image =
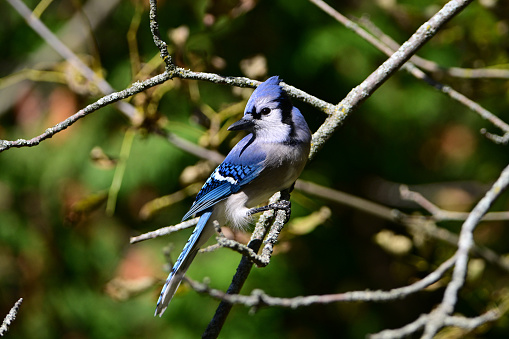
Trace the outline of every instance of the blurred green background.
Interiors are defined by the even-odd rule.
[[[208,83],[175,79],[129,99],[144,114],[145,124],[135,126],[113,106],[105,107],[36,147],[9,150],[0,154],[0,319],[6,314],[20,296],[25,298],[8,338],[189,338],[201,336],[219,302],[183,286],[162,318],[153,318],[155,303],[166,275],[164,249],[172,242],[171,257],[175,259],[189,235],[189,230],[130,246],[129,237],[179,222],[192,202],[197,187],[190,184],[203,182],[213,166],[181,150],[145,127],[154,124],[204,147],[226,154],[239,136],[224,129],[241,114],[250,90]],[[442,208],[468,212],[508,163],[507,147],[490,142],[478,132],[483,128],[499,134],[495,127],[461,105],[402,71],[396,74],[351,116],[304,171],[301,178],[412,213],[426,213],[414,205],[398,198],[398,183],[408,184]],[[387,58],[306,0],[159,1],[160,30],[177,64],[192,70],[261,79],[278,74],[288,83],[329,102],[337,103]],[[455,251],[451,246],[430,238],[418,239],[402,226],[297,190],[292,195],[292,222],[284,231],[269,267],[253,270],[243,290],[246,294],[256,288],[281,297],[400,287],[422,278]],[[0,139],[31,138],[101,97],[95,88],[50,52],[41,52],[46,44],[6,2],[1,2],[0,65]],[[362,338],[368,333],[403,326],[440,303],[447,278],[425,291],[396,302],[318,305],[297,309],[265,308],[252,315],[246,307],[235,306],[220,336],[226,338]],[[93,18],[103,17],[95,28],[71,31],[67,41],[82,41],[73,51],[118,90],[163,71],[148,26],[148,1],[50,1],[40,18],[54,33],[64,28],[74,15],[83,20],[82,9],[111,5],[111,10],[98,9]],[[486,0],[472,3],[418,53],[444,67],[507,68],[509,61],[509,2]],[[328,1],[345,16],[367,17],[398,42],[403,42],[446,1]],[[509,273],[477,259],[477,269],[461,292],[457,310],[473,317],[508,299]],[[433,78],[446,83],[509,122],[508,79],[462,79],[434,73]],[[212,287],[226,290],[241,256],[225,248],[198,256],[187,274],[198,281],[209,276]],[[509,253],[508,222],[481,223],[475,234],[477,243],[491,248],[503,257]],[[404,236],[412,246],[396,255],[374,239],[383,230]],[[504,339],[509,331],[509,318],[505,315],[499,322],[482,327],[474,336]],[[298,232],[294,222],[319,210],[326,205],[333,211],[327,220]],[[296,101],[313,131],[324,121],[326,115],[307,105]],[[163,209],[150,210],[150,201],[182,190],[181,199]],[[507,193],[499,199],[492,210],[508,210]],[[438,224],[457,234],[462,223],[448,222]],[[441,337],[463,337],[462,331],[445,330]],[[121,183],[118,192],[111,188],[114,177]],[[39,2],[31,0],[25,3],[33,10]],[[249,235],[236,234],[238,240],[247,241]]]

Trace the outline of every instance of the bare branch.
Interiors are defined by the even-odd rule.
[[[220,246],[232,249],[246,257],[258,267],[266,267],[270,262],[274,246],[276,243],[286,221],[287,217],[285,212],[281,213],[278,209],[276,213],[276,217],[265,239],[261,255],[259,255],[249,247],[233,240],[228,239],[220,232],[218,232],[217,241]]]
[[[215,164],[219,164],[223,161],[225,156],[218,152],[214,150],[210,150],[199,146],[168,131],[159,129],[154,132],[165,138],[171,143],[177,147],[185,151],[201,158],[209,160],[215,163]]]
[[[200,293],[204,293],[232,304],[241,304],[248,307],[259,308],[263,306],[273,306],[293,308],[308,306],[315,304],[325,304],[337,302],[372,301],[373,302],[385,302],[400,299],[422,290],[440,279],[444,274],[448,270],[454,265],[456,257],[453,256],[442,264],[434,271],[424,278],[411,285],[386,291],[356,291],[334,294],[303,296],[288,298],[282,298],[270,296],[261,290],[255,290],[249,295],[244,295],[225,293],[219,290],[213,289],[206,284],[200,283],[191,279],[187,279],[193,289]]]
[[[428,321],[429,315],[423,313],[419,318],[412,322],[398,329],[393,330],[391,329],[382,331],[378,333],[369,336],[370,339],[393,339],[406,337],[414,333],[423,328],[426,322]]]
[[[509,184],[509,165],[502,172],[500,176],[495,183],[474,208],[467,219],[462,226],[458,243],[458,249],[456,253],[457,261],[455,265],[451,282],[447,285],[442,302],[431,314],[432,318],[426,325],[423,338],[431,338],[436,334],[438,330],[444,326],[444,318],[452,313],[456,304],[458,291],[464,284],[467,270],[468,258],[469,252],[473,245],[473,232],[475,228],[487,212],[491,205],[506,188]]]
[[[57,133],[67,128],[83,117],[97,110],[110,104],[129,97],[133,95],[141,92],[149,88],[162,83],[168,80],[168,75],[166,73],[152,77],[142,82],[136,82],[130,87],[119,92],[112,93],[103,97],[95,102],[87,106],[65,120],[48,129],[42,134],[29,140],[23,139],[19,139],[14,141],[0,140],[0,152],[1,152],[13,147],[22,147],[38,145],[43,140],[50,138]]]
[[[161,58],[165,63],[167,72],[172,72],[175,66],[173,63],[172,59],[168,52],[167,48],[167,44],[161,39],[159,31],[159,25],[157,19],[157,0],[150,0],[150,12],[149,10],[150,27],[154,42],[160,52]]]
[[[442,209],[435,205],[418,192],[410,191],[407,185],[400,185],[400,193],[402,198],[416,203],[431,213],[432,216],[435,221],[463,221],[467,219],[470,214],[471,213],[465,212],[447,211]],[[483,216],[482,221],[494,221],[509,220],[509,212],[490,212]]]
[[[458,215],[459,212],[441,211],[442,218],[437,219],[432,211],[436,211],[428,203],[425,208],[429,208],[432,214],[431,218],[422,216],[410,215],[403,212],[397,209],[393,209],[346,193],[299,179],[296,183],[295,188],[312,195],[316,196],[348,206],[383,219],[391,221],[402,225],[408,229],[412,234],[423,234],[430,238],[440,240],[456,247],[458,243],[459,237],[446,229],[437,226],[435,221],[454,220],[466,220],[469,214],[462,215]],[[490,249],[479,245],[475,245],[472,249],[473,253],[504,270],[509,272],[509,262]],[[507,212],[490,212],[483,217],[481,221],[500,220],[507,220]]]
[[[321,197],[328,200],[337,202],[346,206],[348,206],[383,219],[391,221],[398,222],[404,217],[411,217],[396,209],[393,209],[353,195],[326,187],[307,181],[300,179],[295,183],[295,189],[308,193],[312,195]]]
[[[189,228],[197,224],[199,217],[182,222],[176,225],[164,227],[135,237],[131,237],[130,242],[132,244],[146,240],[151,239],[162,236],[184,229]]]
[[[252,88],[256,88],[260,83],[259,81],[250,79],[245,77],[240,77],[224,76],[213,73],[195,72],[177,67],[174,76],[183,79],[207,81],[217,84],[223,84],[232,86]],[[285,91],[292,97],[309,104],[318,109],[330,115],[336,109],[334,105],[327,102],[283,82],[280,84]]]
[[[487,129],[481,129],[481,134],[483,134],[489,139],[495,143],[505,145],[509,142],[509,132],[507,132],[503,135],[501,136],[490,133],[485,130]]]
[[[429,70],[430,69],[422,65],[432,63],[425,60],[414,55],[410,60],[414,63],[407,63],[405,69],[415,77],[424,81],[438,90],[467,107],[478,114],[484,119],[489,121],[506,133],[509,133],[509,125],[492,113],[477,103],[468,98],[464,95],[458,92],[449,86],[442,84],[436,80],[432,79],[419,69],[416,66]],[[362,22],[371,28],[372,32],[380,37],[381,41],[385,42],[386,46],[383,50],[377,45],[375,46],[388,55],[394,50],[398,49],[399,45],[393,40],[365,18],[362,18]],[[490,70],[493,71],[499,71],[498,74],[502,74],[507,73],[509,76],[509,70]],[[491,74],[495,72],[487,72]],[[480,74],[485,72],[478,72]]]
[[[462,104],[478,114],[484,119],[489,121],[506,133],[509,133],[509,125],[492,113],[478,104],[452,88],[437,81],[431,78],[414,65],[411,61],[415,62],[417,57],[415,55],[411,57],[409,62],[406,63],[401,67],[418,79],[422,80],[436,89]],[[402,47],[379,29],[364,18],[363,23],[369,22],[368,27],[370,27],[376,32],[377,38],[363,29],[357,24],[344,16],[321,0],[309,0],[346,27],[390,57],[396,51]]]
[[[480,316],[472,318],[468,318],[460,316],[446,316],[444,319],[444,325],[448,326],[452,326],[469,330],[474,329],[486,323],[494,321],[500,318],[501,314],[498,309],[493,309]],[[393,329],[385,330],[369,336],[370,339],[388,339],[405,338],[423,328],[430,320],[431,316],[428,314],[423,314],[414,321],[398,329]]]
[[[474,329],[488,322],[494,321],[500,318],[502,314],[498,309],[493,309],[477,317],[471,318],[464,317],[460,316],[450,316],[444,319],[444,324],[447,326],[452,326],[470,330]]]
[[[100,90],[103,94],[109,94],[115,91],[103,78],[101,78],[92,70],[86,65],[64,44],[36,17],[32,15],[30,9],[20,0],[7,0],[12,7],[22,16],[30,27],[37,33],[58,53],[90,81],[97,85]],[[136,114],[136,110],[132,105],[128,105],[125,103],[118,103],[120,110],[132,120],[135,119]]]
[[[11,309],[7,315],[4,319],[1,326],[0,327],[0,336],[3,336],[8,331],[8,327],[12,324],[15,319],[20,306],[24,298],[20,298]]]
[[[454,77],[473,79],[474,78],[498,78],[505,79],[509,78],[509,69],[483,68],[472,69],[470,68],[448,67],[441,66],[435,62],[423,58],[417,55],[413,55],[410,61],[417,66],[427,71],[441,75],[444,74]],[[390,37],[384,33],[370,20],[365,15],[359,19],[359,22],[378,38],[386,45],[395,50],[399,48],[399,44]]]
[[[252,262],[259,267],[264,267],[267,265],[257,253],[253,249],[248,246],[231,239],[226,238],[222,232],[218,232],[216,238],[217,244],[221,247],[229,248],[237,252],[246,257]]]
[[[364,101],[413,55],[421,47],[437,33],[440,28],[468,5],[473,0],[451,0],[437,13],[429,20],[420,26],[416,32],[388,59],[364,80],[361,84],[356,87],[338,104],[333,112],[313,135],[311,151],[310,157],[314,157],[316,153],[325,143],[339,127],[347,116],[359,105]]]

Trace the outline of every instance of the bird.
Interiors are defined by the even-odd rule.
[[[221,225],[227,224],[234,229],[244,230],[249,224],[253,214],[266,210],[279,208],[281,204],[273,204],[257,208],[253,208],[267,201],[276,192],[291,188],[303,170],[309,156],[311,141],[311,133],[304,117],[297,107],[293,106],[289,96],[280,85],[282,79],[278,76],[272,76],[258,86],[251,95],[246,105],[243,117],[229,126],[228,131],[245,131],[249,133],[234,146],[224,160],[211,174],[197,195],[190,209],[183,217],[183,221],[193,216],[200,216],[197,224],[172,269],[163,287],[156,306],[155,315],[162,316],[174,295],[191,263],[200,249],[215,232],[214,219]]]

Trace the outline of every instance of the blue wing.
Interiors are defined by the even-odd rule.
[[[225,161],[217,167],[207,180],[197,196],[191,208],[182,219],[185,220],[193,215],[203,211],[214,205],[220,201],[239,191],[242,186],[248,183],[258,176],[263,168],[262,164],[260,163],[249,165],[245,165],[229,163]]]
[[[197,213],[201,213],[201,216],[196,227],[191,236],[177,260],[161,292],[156,308],[155,315],[161,316],[166,309],[182,280],[188,268],[201,247],[214,232],[213,228],[207,228],[207,223],[212,213],[212,206],[236,192],[244,185],[256,178],[263,168],[262,162],[259,162],[259,158],[251,156],[241,160],[245,162],[251,161],[250,165],[235,164],[229,161],[236,154],[231,152],[224,162],[218,166],[208,179],[198,194],[194,203],[183,219],[184,220]]]
[[[266,157],[266,154],[258,144],[253,134],[249,134],[236,144],[224,160],[209,177],[198,194],[191,208],[182,219],[184,220],[211,207],[220,201],[239,191],[241,187],[250,182],[259,175],[264,168],[263,164]]]

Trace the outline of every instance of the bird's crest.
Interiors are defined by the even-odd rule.
[[[271,100],[275,99],[279,97],[285,98],[287,97],[286,93],[279,84],[283,80],[277,76],[273,76],[268,79],[259,85],[252,94],[246,106],[245,113],[249,113],[258,101],[270,98]]]

